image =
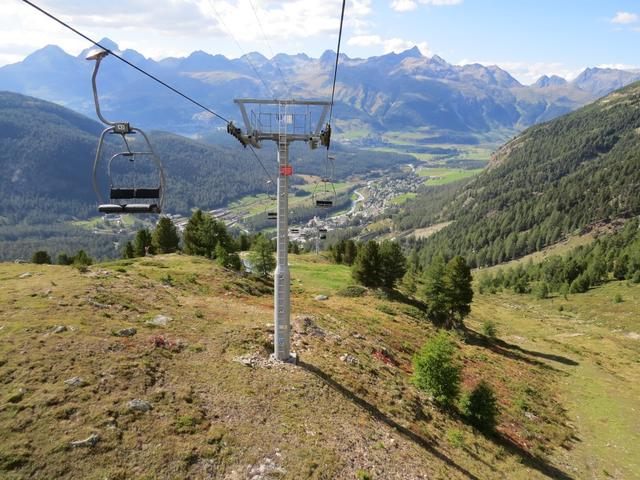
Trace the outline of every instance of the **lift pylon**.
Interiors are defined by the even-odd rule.
[[[274,276],[274,357],[281,361],[295,361],[295,355],[291,355],[290,294],[290,275],[288,261],[288,226],[289,220],[288,199],[289,177],[293,175],[293,169],[289,162],[289,145],[296,141],[304,141],[314,150],[319,144],[328,147],[330,142],[330,128],[325,122],[331,103],[325,101],[238,99],[233,101],[239,106],[245,126],[244,132],[230,122],[227,130],[244,146],[251,145],[260,149],[264,140],[277,142],[278,163],[277,198],[277,264]]]

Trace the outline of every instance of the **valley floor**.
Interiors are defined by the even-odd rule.
[[[442,412],[411,384],[411,358],[435,331],[406,297],[388,298],[372,293],[353,298],[337,294],[351,283],[349,270],[308,255],[292,256],[294,347],[301,359],[299,366],[271,364],[267,356],[272,347],[271,285],[222,270],[205,259],[173,255],[95,265],[83,274],[71,267],[1,264],[0,273],[0,478],[149,479],[153,478],[286,479],[429,479],[634,478],[639,470],[638,431],[639,288],[615,283],[574,298],[538,301],[511,295],[478,296],[468,325],[476,332],[485,318],[499,323],[499,339],[492,341],[472,332],[467,343],[458,342],[466,389],[483,377],[495,387],[502,408],[496,436],[481,435],[454,413]],[[625,301],[614,305],[613,294],[621,293]],[[73,446],[72,442],[90,438],[89,445]],[[314,300],[317,294],[329,295],[326,301]]]

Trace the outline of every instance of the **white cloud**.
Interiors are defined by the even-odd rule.
[[[252,3],[275,52],[297,53],[303,50],[310,54],[319,54],[325,49],[335,48],[340,17],[341,0],[247,0],[129,0],[123,8],[113,9],[113,0],[40,0],[39,5],[97,40],[106,36],[113,39],[123,48],[131,48],[156,58],[186,55],[197,49],[237,57],[249,51],[258,50],[268,54],[261,30],[252,11]],[[21,60],[27,54],[48,44],[55,44],[75,55],[89,44],[22,2],[0,0],[2,11],[0,18],[0,45],[19,43],[18,47],[9,49],[5,48],[0,53],[0,65]],[[345,28],[356,34],[364,32],[370,26],[369,19],[372,9],[372,0],[349,0],[345,14]],[[241,48],[230,38],[229,32],[241,43]]]
[[[637,23],[640,19],[639,15],[634,13],[624,12],[617,12],[615,16],[610,20],[611,23],[616,24],[628,24]]]
[[[412,0],[394,0],[391,4],[392,9],[398,12],[405,12],[415,10],[417,7],[417,3]]]
[[[396,37],[392,38],[383,38],[378,35],[360,35],[349,38],[347,45],[361,47],[379,47],[385,54],[393,52],[398,53],[417,46],[423,55],[428,55],[431,53],[428,46],[427,42],[416,42]]]
[[[640,69],[640,67],[636,65],[626,64],[622,64],[618,63],[616,64],[603,64],[597,65],[597,68],[610,69],[622,70],[631,71],[636,71]]]
[[[462,4],[464,0],[393,0],[390,5],[392,9],[398,12],[406,12],[415,10],[418,6],[418,2],[423,5],[444,6],[449,6]]]
[[[439,6],[445,6],[458,5],[463,3],[463,0],[419,0],[420,4]]]

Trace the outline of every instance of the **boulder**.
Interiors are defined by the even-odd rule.
[[[172,318],[164,315],[158,315],[152,319],[145,322],[147,325],[156,326],[166,326],[171,320],[172,322]]]
[[[128,404],[128,409],[132,411],[145,412],[149,412],[152,408],[152,407],[150,403],[146,401],[138,399],[132,399]]]

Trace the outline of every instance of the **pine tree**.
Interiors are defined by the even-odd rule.
[[[448,303],[449,315],[447,321],[447,327],[453,327],[456,321],[461,322],[471,312],[471,304],[473,297],[472,278],[471,271],[464,258],[460,256],[456,256],[447,264],[446,268],[445,285]]]
[[[184,251],[186,254],[191,255],[207,256],[207,250],[203,244],[202,237],[203,237],[204,215],[200,209],[197,209],[192,215],[185,227],[183,235]]]
[[[404,276],[407,270],[406,265],[406,260],[403,254],[400,246],[397,242],[393,242],[386,240],[380,245],[380,254],[381,260],[380,267],[382,284],[388,288],[394,288],[395,284]]]
[[[169,253],[173,253],[178,250],[179,244],[179,236],[176,228],[172,221],[167,217],[161,217],[157,224],[152,236],[152,243],[159,253],[164,254]]]
[[[276,263],[272,243],[267,238],[262,235],[256,237],[249,255],[249,260],[254,273],[261,276],[266,277],[275,269]]]
[[[73,264],[76,265],[87,266],[92,264],[93,263],[93,259],[87,255],[85,251],[83,250],[79,250],[73,258]]]
[[[151,234],[148,229],[142,229],[137,232],[134,242],[134,251],[135,257],[143,257],[149,254],[154,254],[154,248],[152,244],[152,238]]]
[[[125,245],[123,249],[123,258],[127,259],[134,258],[135,254],[133,245],[129,240]]]
[[[378,244],[374,241],[369,241],[358,249],[358,252],[352,267],[352,275],[355,281],[367,287],[376,287],[381,286],[380,257]]]
[[[60,253],[57,258],[57,264],[60,265],[71,265],[73,262],[73,257],[70,256],[65,253]]]
[[[31,263],[38,264],[51,264],[51,258],[49,254],[45,251],[36,251],[33,255],[31,259]]]
[[[462,368],[455,358],[455,345],[446,332],[440,331],[438,335],[428,341],[420,352],[414,358],[414,381],[417,387],[433,395],[436,401],[445,406],[452,406],[460,393],[461,374]]]
[[[424,273],[422,295],[429,308],[429,313],[433,321],[439,324],[444,323],[448,316],[450,308],[447,288],[445,280],[446,274],[446,267],[443,258],[439,256],[434,259],[429,267]]]
[[[344,252],[342,256],[342,263],[350,266],[354,264],[358,253],[358,248],[356,244],[353,240],[350,239],[345,241],[344,246]]]

